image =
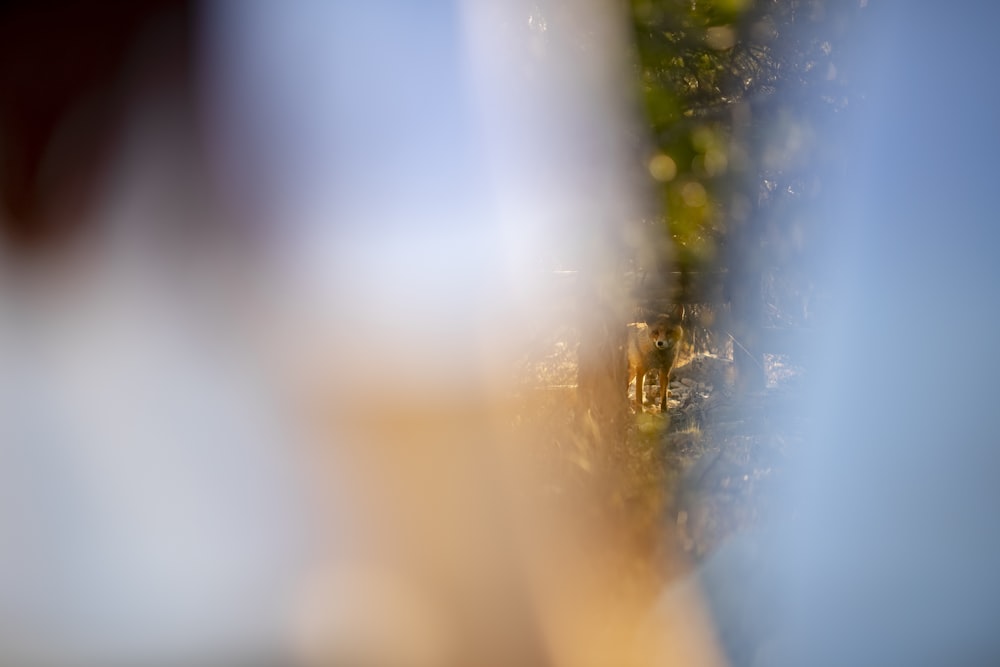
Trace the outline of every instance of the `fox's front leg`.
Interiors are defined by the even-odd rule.
[[[647,369],[644,366],[640,365],[636,367],[636,380],[635,401],[635,405],[637,413],[642,413],[643,397],[643,390],[644,380]]]
[[[669,377],[669,371],[665,371],[661,369],[659,372],[659,395],[661,412],[665,412],[667,408],[667,401]]]

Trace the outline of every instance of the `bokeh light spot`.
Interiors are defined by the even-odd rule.
[[[673,159],[666,155],[661,153],[656,155],[650,159],[648,166],[649,172],[655,180],[662,182],[668,182],[674,179],[677,173],[677,166]]]

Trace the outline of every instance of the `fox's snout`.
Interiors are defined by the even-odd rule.
[[[656,340],[655,344],[657,348],[662,349],[666,348],[667,346],[667,342],[662,339],[658,339],[660,340]]]

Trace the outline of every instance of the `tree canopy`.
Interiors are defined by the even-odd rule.
[[[649,233],[667,235],[675,250],[676,269],[682,272],[726,268],[745,261],[756,266],[782,267],[805,251],[817,227],[802,202],[815,200],[822,192],[821,176],[825,164],[838,160],[836,146],[820,145],[823,125],[836,122],[857,100],[846,59],[850,28],[866,1],[816,0],[631,0],[631,14],[636,50],[636,80],[649,128],[650,144],[647,167],[660,201],[660,217],[654,220]]]

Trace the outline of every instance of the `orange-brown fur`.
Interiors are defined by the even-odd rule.
[[[628,324],[628,383],[636,380],[635,403],[637,413],[642,411],[644,378],[648,370],[656,369],[659,371],[659,403],[661,411],[666,411],[667,387],[671,370],[677,359],[683,337],[683,330],[677,319],[663,316],[651,324],[641,323]]]

